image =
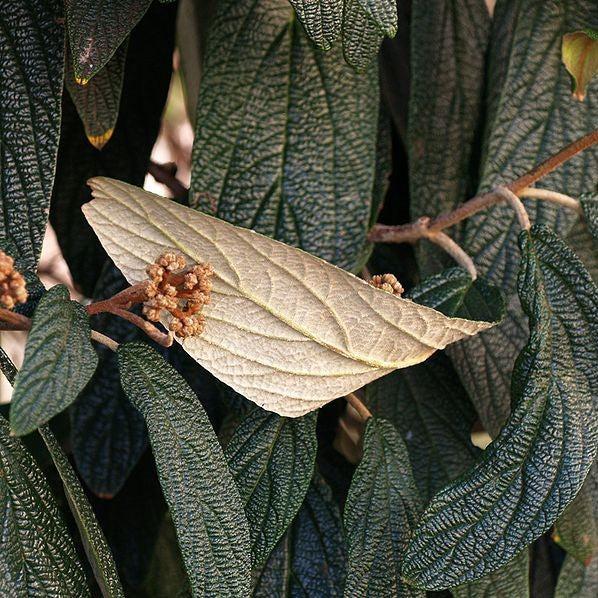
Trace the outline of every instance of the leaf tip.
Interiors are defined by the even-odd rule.
[[[103,133],[99,135],[86,135],[89,141],[97,150],[101,150],[111,138],[114,132],[114,128],[109,128]]]

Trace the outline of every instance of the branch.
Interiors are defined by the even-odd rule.
[[[433,219],[429,220],[427,226],[423,228],[420,220],[404,225],[392,226],[377,224],[371,230],[368,236],[370,241],[399,243],[406,242],[412,243],[426,236],[426,232],[437,232],[452,226],[473,215],[505,200],[505,197],[494,190],[466,201],[450,213],[442,214]],[[516,195],[536,182],[579,153],[590,147],[598,142],[598,129],[571,143],[567,146],[525,174],[505,187]]]
[[[494,190],[500,195],[510,204],[516,215],[521,228],[529,231],[531,227],[529,216],[521,199],[507,187],[499,186]]]
[[[580,202],[576,199],[565,194],[542,188],[526,187],[519,192],[518,197],[538,199],[559,205],[582,214],[583,212]]]
[[[159,164],[151,160],[148,167],[148,172],[157,182],[166,186],[172,193],[175,198],[180,199],[187,199],[189,191],[175,175],[177,170],[176,164],[172,163],[164,164]]]
[[[353,393],[349,393],[345,398],[348,403],[355,409],[361,418],[364,422],[371,418],[372,414],[361,400]]]

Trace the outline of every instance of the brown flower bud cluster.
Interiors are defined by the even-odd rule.
[[[26,302],[28,295],[24,278],[14,267],[14,259],[0,251],[0,305],[10,309],[14,308],[17,304]]]
[[[403,294],[404,290],[402,286],[395,276],[387,273],[387,274],[373,276],[369,283],[372,286],[380,289],[386,292],[399,296]]]
[[[165,253],[158,258],[155,263],[148,266],[146,271],[150,279],[146,287],[147,300],[143,303],[143,313],[149,321],[159,321],[163,310],[173,315],[168,327],[179,339],[198,335],[203,332],[205,324],[205,317],[200,313],[204,305],[209,304],[212,285],[213,267],[209,264],[198,264],[186,269],[186,262],[184,256],[174,253]]]

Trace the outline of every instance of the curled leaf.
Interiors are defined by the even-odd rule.
[[[598,71],[598,31],[587,29],[586,30],[565,34],[562,43],[562,59],[565,66],[573,78],[575,83],[573,95],[578,101],[583,101],[585,97],[587,85],[593,77]]]
[[[84,213],[107,251],[130,283],[144,280],[146,266],[167,249],[182,253],[188,261],[210,263],[214,269],[212,301],[202,312],[206,319],[205,331],[199,336],[186,338],[182,343],[185,350],[218,378],[262,407],[286,416],[300,416],[354,390],[395,369],[419,363],[446,345],[490,327],[490,323],[448,317],[434,310],[374,288],[356,277],[300,250],[242,228],[237,227],[121,182],[105,178],[93,178],[90,182],[95,199],[84,207]]]

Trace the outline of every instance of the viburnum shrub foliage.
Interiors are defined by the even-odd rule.
[[[14,390],[0,417],[0,596],[390,597],[395,596],[515,597],[594,597],[598,594],[598,417],[598,82],[598,3],[592,0],[347,0],[0,0],[0,331],[28,331],[20,370],[0,348],[0,367]],[[173,72],[173,55],[194,137],[189,189],[177,177],[177,166],[150,161]],[[49,219],[74,282],[44,288],[38,277],[38,262]],[[170,190],[169,199],[141,188],[148,172]]]

